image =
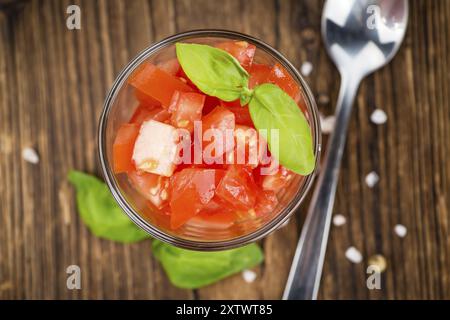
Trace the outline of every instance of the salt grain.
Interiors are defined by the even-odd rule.
[[[344,225],[346,223],[346,219],[343,215],[339,214],[335,214],[337,215],[334,215],[333,220],[333,224],[338,227]]]
[[[394,230],[397,236],[404,238],[407,234],[407,229],[404,225],[398,224],[396,226],[395,224]]]
[[[378,125],[383,124],[387,121],[387,117],[386,113],[383,110],[379,109],[375,109],[377,110],[374,110],[370,117],[370,118],[373,123]]]
[[[257,276],[257,275],[254,271],[250,270],[245,270],[242,272],[242,276],[245,282],[250,283],[254,282]]]
[[[326,134],[330,134],[333,130],[335,125],[335,116],[329,116],[325,117],[321,116],[320,118],[321,122],[321,127],[322,133]]]
[[[365,181],[367,185],[369,188],[373,188],[378,182],[379,181],[379,177],[377,173],[373,171],[372,171],[365,177]]]
[[[307,77],[310,75],[313,69],[313,64],[307,61],[301,65],[301,69],[300,70],[302,74],[303,75]]]
[[[37,164],[39,161],[39,157],[37,153],[33,148],[27,147],[22,150],[22,158],[26,161],[33,164]]]
[[[353,263],[355,263],[356,264],[361,262],[363,258],[362,259],[362,255],[359,250],[358,250],[354,247],[350,247],[346,250],[345,254],[346,258]]]

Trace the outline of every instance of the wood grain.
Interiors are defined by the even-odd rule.
[[[118,72],[135,55],[150,44],[174,33],[190,29],[207,28],[223,28],[244,32],[260,38],[279,49],[298,67],[305,61],[310,61],[315,68],[307,80],[318,100],[321,113],[332,114],[339,84],[337,71],[327,56],[320,38],[320,18],[323,1],[249,0],[208,1],[204,0],[152,0],[38,1],[30,0],[14,5],[10,1],[2,3],[0,14],[0,245],[0,298],[13,299],[138,299],[200,299],[233,298],[276,299],[281,296],[299,233],[306,203],[292,222],[265,239],[262,243],[266,257],[264,264],[256,269],[259,278],[249,285],[238,275],[202,289],[193,291],[177,289],[170,285],[160,266],[152,256],[149,243],[122,245],[95,238],[80,221],[76,212],[73,191],[65,178],[71,168],[99,174],[96,151],[96,128],[104,97]],[[450,16],[450,1],[413,0],[411,4],[409,29],[403,46],[391,64],[365,80],[360,89],[353,115],[334,211],[347,217],[347,224],[332,229],[324,270],[320,299],[450,299],[450,265],[449,206],[450,164],[446,155],[450,152],[450,28],[447,22]],[[367,258],[375,254],[386,256],[388,266],[382,277],[382,290],[368,290],[366,286]],[[77,291],[66,290],[66,267],[72,264],[80,265],[82,272],[82,289]],[[65,24],[67,5],[77,3],[82,11],[81,30],[69,31]],[[21,149],[29,146],[39,151],[40,162],[35,166],[22,160]],[[382,108],[388,115],[388,122],[380,127],[372,124],[368,118],[375,108]],[[364,256],[364,263],[353,265],[345,257],[345,251],[350,245],[358,248]],[[364,178],[371,170],[380,174],[380,182],[372,190],[365,185]],[[393,229],[398,222],[408,227],[408,235],[402,239],[395,235]]]

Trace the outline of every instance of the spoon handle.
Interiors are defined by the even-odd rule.
[[[284,300],[315,300],[317,296],[327,244],[331,218],[341,161],[346,140],[346,136],[352,107],[360,82],[360,78],[343,74],[336,109],[336,120],[334,130],[327,145],[327,154],[321,167],[316,187],[309,207],[305,224],[298,243],[285,290],[283,296]]]

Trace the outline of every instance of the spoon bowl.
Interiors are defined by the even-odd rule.
[[[405,34],[408,18],[408,2],[404,0],[328,0],[325,4],[322,17],[322,34],[324,42],[330,56],[338,68],[341,74],[349,71],[357,73],[363,77],[387,64],[394,56],[398,50]]]

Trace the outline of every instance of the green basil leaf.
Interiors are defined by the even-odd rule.
[[[176,43],[176,52],[178,60],[183,70],[191,81],[203,92],[208,95],[217,97],[222,100],[227,101],[232,101],[240,99],[242,91],[248,88],[248,82],[249,76],[247,72],[232,55],[223,50],[206,45],[181,43]]]
[[[192,251],[175,247],[154,239],[152,243],[152,248],[154,256],[161,262],[172,284],[180,288],[195,289],[211,284],[219,280],[248,268],[252,268],[263,261],[263,254],[258,245],[252,244],[238,248],[224,251],[210,252]]]
[[[250,114],[255,126],[258,130],[267,129],[266,139],[270,150],[272,150],[272,136],[271,129],[278,129],[279,140],[278,153],[278,159],[281,164],[288,169],[302,175],[308,175],[314,170],[315,164],[315,157],[313,148],[311,131],[308,123],[305,117],[293,99],[280,88],[273,84],[262,84],[254,89],[253,98],[250,100],[249,107]]]
[[[95,236],[123,243],[129,243],[139,241],[150,237],[148,234],[133,223],[120,208],[113,198],[106,184],[95,177],[78,171],[70,171],[68,175],[69,181],[75,186],[77,193],[76,197],[78,210],[81,218]]]

